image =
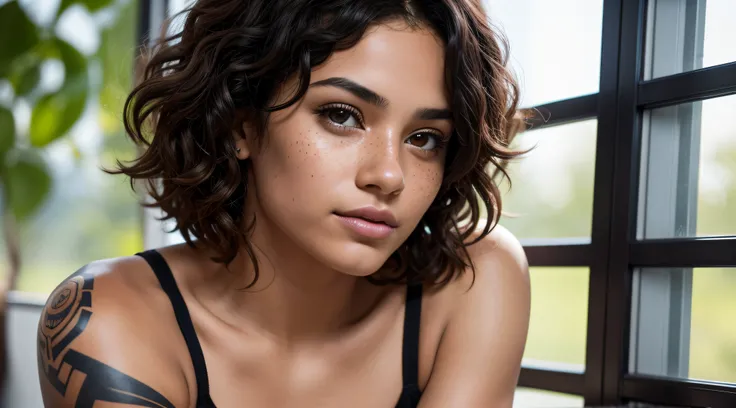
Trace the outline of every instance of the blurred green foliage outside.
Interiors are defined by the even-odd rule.
[[[142,223],[136,197],[125,179],[104,174],[99,167],[112,168],[116,159],[127,160],[135,157],[135,147],[125,137],[122,121],[123,104],[132,84],[133,59],[137,51],[136,25],[138,2],[130,0],[110,1],[90,0],[93,5],[72,4],[61,16],[59,26],[66,17],[68,25],[88,26],[99,46],[87,56],[75,48],[75,54],[87,60],[85,76],[89,82],[89,87],[79,113],[79,121],[72,121],[69,130],[56,136],[52,142],[38,147],[30,146],[44,161],[50,177],[50,189],[39,210],[19,225],[22,267],[17,289],[21,291],[48,293],[66,276],[91,260],[130,254],[142,249]],[[38,108],[21,99],[12,109],[17,121],[19,145],[33,137],[34,128],[44,128],[43,119],[50,115],[64,115],[56,111],[40,115],[27,112]],[[39,75],[53,77],[66,70],[51,58]],[[24,6],[21,11],[38,20],[43,10],[41,3]],[[7,259],[4,250],[0,258],[3,264],[2,272],[7,271]],[[58,28],[52,35],[63,37]],[[61,6],[74,2],[63,0]],[[33,179],[23,181],[32,185]],[[10,7],[14,1],[2,7]]]

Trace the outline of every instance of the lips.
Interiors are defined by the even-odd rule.
[[[388,210],[380,210],[374,207],[364,207],[359,209],[343,212],[338,212],[335,214],[345,217],[358,218],[373,223],[384,224],[392,228],[398,228],[398,223],[393,213]]]
[[[384,239],[390,237],[399,225],[393,214],[387,210],[379,210],[374,207],[366,207],[358,209],[342,212],[335,212],[335,214],[342,224],[359,237],[371,239]]]

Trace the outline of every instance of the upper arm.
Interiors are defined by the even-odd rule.
[[[458,281],[456,302],[439,345],[431,375],[420,404],[421,408],[454,406],[473,407],[511,407],[520,369],[528,329],[530,308],[530,288],[527,262],[523,249],[517,240],[504,228],[497,226],[493,233],[468,249],[476,269],[474,282],[470,286],[473,276],[464,277]]]
[[[38,330],[38,368],[44,404],[47,408],[97,407],[96,402],[118,403],[113,406],[174,407],[188,407],[187,386],[182,387],[181,376],[171,375],[176,372],[169,359],[156,351],[152,341],[153,333],[146,333],[145,324],[141,324],[135,300],[125,298],[130,295],[115,280],[108,277],[99,277],[102,267],[88,265],[63,282],[51,295],[42,313]]]

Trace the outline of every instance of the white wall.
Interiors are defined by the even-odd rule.
[[[9,306],[7,313],[7,328],[9,357],[8,366],[8,381],[4,390],[0,408],[43,408],[37,371],[36,345],[37,341],[36,333],[42,307],[39,301],[29,302],[14,303]]]

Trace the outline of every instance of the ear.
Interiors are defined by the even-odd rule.
[[[235,154],[238,160],[244,160],[250,157],[254,140],[254,134],[252,130],[253,128],[244,120],[233,132],[233,137]]]

